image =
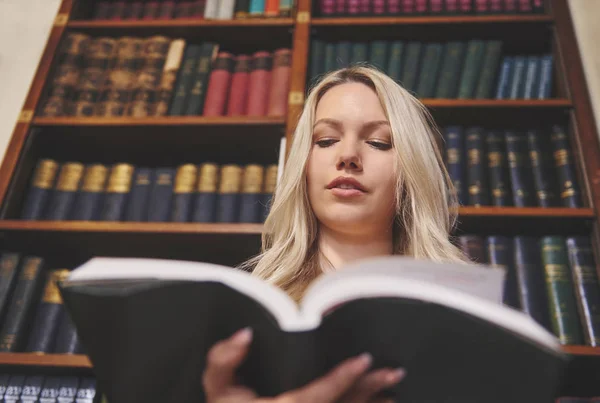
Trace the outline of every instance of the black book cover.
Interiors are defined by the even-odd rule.
[[[304,313],[297,313],[295,304],[285,294],[242,271],[203,263],[162,261],[147,259],[95,259],[88,265],[87,278],[80,269],[59,287],[94,367],[99,390],[104,391],[110,403],[175,402],[201,401],[203,394],[201,381],[207,352],[214,343],[247,326],[253,329],[254,335],[248,356],[238,373],[242,383],[251,387],[261,396],[272,396],[299,387],[324,374],[346,358],[368,351],[373,357],[373,367],[404,367],[408,377],[387,393],[400,401],[413,403],[516,402],[547,403],[555,396],[566,362],[557,340],[527,316],[501,304],[504,273],[501,269],[471,265],[440,265],[433,275],[436,264],[396,258],[375,260],[357,267],[371,281],[365,281],[350,267],[316,286],[310,298],[305,299]],[[453,286],[442,287],[440,283],[456,274]],[[97,285],[89,274],[93,272],[102,274]],[[337,293],[348,298],[344,303],[331,297]],[[465,292],[473,286],[469,297]]]

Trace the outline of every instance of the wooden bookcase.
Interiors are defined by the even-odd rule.
[[[237,153],[252,152],[254,158],[265,161],[272,157],[282,136],[286,136],[288,146],[306,94],[311,37],[340,38],[354,37],[443,38],[449,31],[454,37],[493,36],[525,48],[547,47],[555,56],[553,84],[556,96],[546,100],[492,100],[423,99],[440,126],[448,122],[463,124],[498,123],[504,126],[526,127],[529,123],[547,120],[568,124],[570,139],[586,207],[577,209],[562,208],[464,207],[459,210],[461,230],[472,232],[483,231],[512,232],[524,230],[533,233],[572,233],[593,235],[596,261],[600,263],[598,228],[600,221],[600,146],[567,0],[549,0],[543,15],[472,15],[393,17],[321,18],[313,16],[314,1],[297,0],[293,18],[230,20],[94,21],[79,19],[84,2],[63,0],[0,168],[0,238],[3,246],[52,257],[62,265],[77,264],[93,255],[143,256],[201,259],[233,264],[257,252],[260,242],[261,224],[132,223],[124,222],[25,221],[15,218],[40,150],[46,147],[63,147],[68,155],[76,156],[79,149],[99,148],[108,153],[146,152],[150,155],[189,148],[202,150],[204,156],[224,148],[239,147]],[[57,50],[66,33],[72,31],[100,35],[141,35],[160,34],[190,38],[212,38],[218,41],[260,43],[276,46],[283,43],[292,49],[292,69],[287,117],[216,117],[107,118],[35,117],[53,68]],[[573,359],[561,390],[563,395],[600,396],[600,348],[583,346],[563,347]],[[0,369],[29,371],[88,372],[92,370],[87,357],[49,354],[0,353]]]

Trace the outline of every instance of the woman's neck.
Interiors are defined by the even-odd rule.
[[[357,260],[377,256],[393,254],[393,242],[391,232],[381,231],[377,233],[361,234],[349,234],[337,232],[322,225],[319,231],[319,238],[318,243],[321,256],[320,265],[325,272],[342,268],[344,265]]]

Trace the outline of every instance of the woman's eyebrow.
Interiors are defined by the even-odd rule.
[[[341,129],[343,125],[341,121],[335,119],[327,118],[323,118],[318,120],[317,120],[313,126],[313,128],[317,126],[319,124],[325,124],[333,127],[338,130],[342,130]]]

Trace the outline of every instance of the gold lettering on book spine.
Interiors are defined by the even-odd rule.
[[[126,193],[130,190],[132,178],[134,167],[129,164],[122,163],[114,165],[111,171],[107,188],[107,191],[111,193]]]
[[[221,169],[221,179],[219,189],[219,193],[224,194],[235,193],[239,193],[241,188],[242,168],[238,165],[232,164],[224,165]]]
[[[177,171],[175,182],[174,193],[192,193],[194,190],[194,186],[196,182],[197,174],[197,167],[192,164],[186,164],[179,167]]]
[[[69,270],[65,269],[58,269],[51,272],[46,284],[43,295],[42,300],[44,303],[59,304],[63,303],[60,292],[58,288],[58,282],[65,280],[69,274]]]
[[[265,181],[264,192],[267,193],[273,193],[275,189],[277,183],[278,169],[278,165],[274,164],[267,166],[265,177]]]
[[[58,164],[56,161],[48,159],[42,159],[37,165],[36,170],[34,174],[33,186],[39,188],[44,189],[48,189],[52,187],[58,168]]]
[[[38,257],[32,257],[28,258],[22,272],[22,278],[25,280],[33,280],[37,274],[40,268],[41,262],[42,264],[42,259]]]
[[[260,165],[254,164],[249,164],[244,169],[243,178],[242,193],[249,193],[256,194],[262,192],[264,176],[264,167]]]
[[[80,163],[70,162],[64,164],[61,169],[58,180],[57,185],[57,189],[61,191],[68,191],[73,192],[78,190],[80,181],[83,176],[84,169],[84,165]]]
[[[88,192],[102,192],[104,188],[108,174],[108,168],[101,164],[95,164],[86,168],[86,174],[85,172],[82,188],[83,191]]]
[[[219,168],[217,164],[209,163],[202,163],[200,167],[198,178],[198,182],[197,191],[200,193],[217,193],[217,188],[218,176]]]

